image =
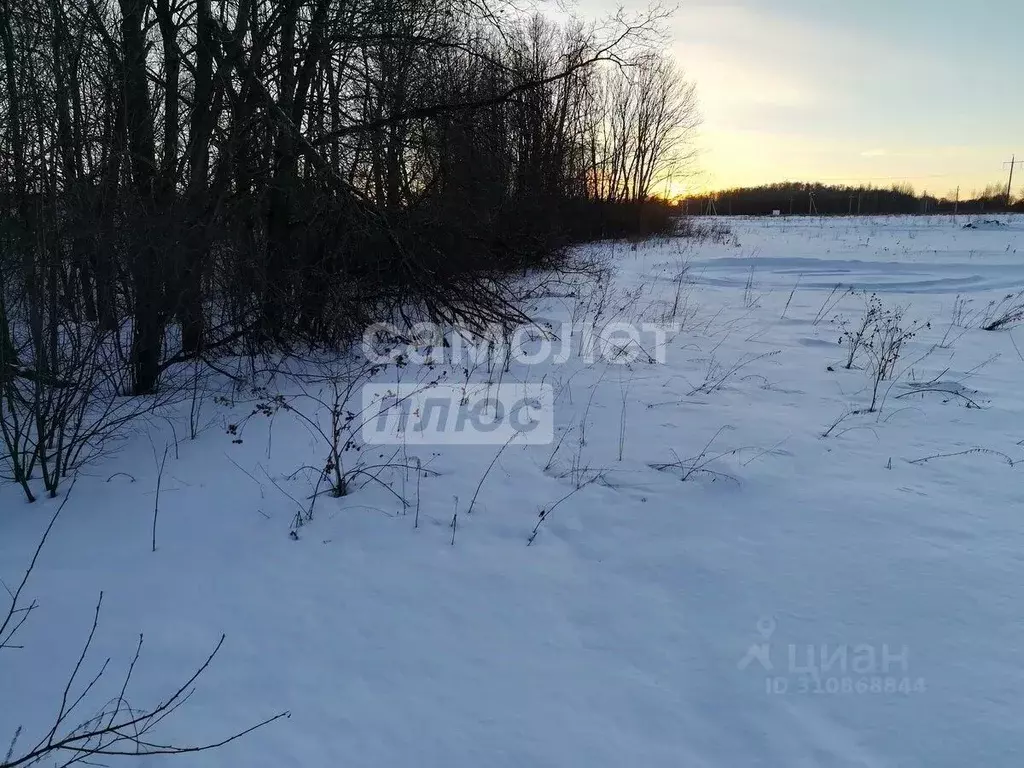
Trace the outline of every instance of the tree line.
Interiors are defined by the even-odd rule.
[[[653,197],[665,175],[686,162],[697,113],[693,84],[662,53],[666,12],[656,7],[632,16],[620,13],[601,21],[556,23],[507,0],[0,0],[0,426],[12,475],[32,498],[27,479],[40,470],[49,492],[116,422],[129,418],[121,395],[158,393],[175,367],[234,355],[249,358],[315,348],[342,349],[375,321],[424,316],[476,330],[521,320],[510,281],[524,270],[556,266],[569,244],[672,228],[676,210]]]
[[[620,14],[601,23],[556,23],[508,4],[458,0],[0,0],[2,65],[0,157],[0,378],[29,367],[44,377],[63,323],[88,323],[123,345],[131,392],[153,392],[164,369],[188,357],[243,345],[337,344],[383,313],[417,303],[441,317],[485,319],[507,312],[493,289],[493,273],[541,264],[566,244],[635,226],[640,217],[609,209],[642,205],[679,154],[696,118],[693,88],[658,51],[665,14],[657,8],[633,18]]]
[[[962,198],[952,191],[942,198],[925,194],[917,195],[912,185],[901,183],[887,187],[834,185],[819,183],[800,183],[784,182],[751,187],[729,189],[685,198],[679,203],[690,213],[715,213],[719,215],[739,215],[762,216],[771,215],[776,211],[785,215],[807,214],[818,215],[861,215],[1004,212],[1011,210],[1024,211],[1024,200],[1007,201],[1005,186],[991,185],[984,190]]]

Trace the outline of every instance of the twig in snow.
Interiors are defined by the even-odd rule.
[[[836,284],[831,291],[826,297],[814,318],[812,325],[817,326],[839,303],[852,289],[839,294],[837,298],[836,295],[842,288],[842,284]]]
[[[261,482],[257,480],[254,476],[242,467],[226,453],[224,453],[225,458],[254,482],[260,488],[261,498],[265,498],[263,486]]]
[[[722,432],[733,429],[730,425],[725,425],[718,430],[705,445],[701,452],[697,456],[684,460],[672,451],[677,461],[669,463],[654,463],[649,465],[655,470],[664,471],[671,469],[677,469],[682,472],[681,481],[685,482],[695,474],[700,473],[708,474],[716,477],[723,477],[738,483],[737,479],[727,474],[707,469],[708,465],[726,456],[735,454],[747,448],[742,448],[731,449],[708,457],[708,452],[711,446]]]
[[[33,571],[40,553],[53,527],[71,496],[77,478],[74,478],[65,495],[46,528],[35,550],[28,566],[18,587],[11,595],[11,603],[7,613],[0,627],[0,649],[19,647],[10,645],[10,641],[27,619],[29,614],[38,606],[35,601],[23,608],[19,607],[19,601],[21,594]]]
[[[781,316],[781,319],[785,319],[787,313],[793,298],[802,278],[802,272],[799,276],[791,291],[788,298]]]
[[[624,384],[620,379],[620,390],[622,397],[620,416],[618,448],[618,461],[623,461],[627,414],[626,412],[630,385],[631,381]]]
[[[571,425],[562,430],[562,433],[549,457],[547,462],[543,469],[544,472],[548,472],[551,468],[558,452],[563,442],[570,432],[571,432],[576,428],[572,425]]]
[[[18,729],[0,764],[0,768],[15,768],[57,760],[58,765],[88,764],[92,756],[128,756],[195,753],[216,749],[290,714],[283,712],[218,741],[200,745],[177,745],[155,740],[150,732],[189,699],[194,689],[193,684],[208,668],[225,641],[223,634],[213,651],[188,679],[172,693],[148,708],[128,704],[126,693],[141,652],[143,637],[139,636],[135,653],[119,686],[118,693],[99,711],[73,726],[71,718],[108,671],[110,659],[106,660],[91,679],[75,688],[97,631],[103,597],[102,591],[95,606],[91,627],[84,645],[60,695],[60,702],[52,724],[28,751],[21,753],[15,751],[22,728]],[[25,607],[19,606],[19,599],[49,534],[70,496],[70,490],[51,519],[12,598],[11,606],[0,628],[0,649],[18,647],[8,643],[36,605],[35,601]],[[0,699],[6,692],[0,690]]]
[[[476,500],[484,481],[502,453],[508,446],[520,433],[515,431],[501,448],[497,452],[493,458],[487,469],[481,478],[475,491],[468,509],[467,514],[471,514]]]
[[[571,497],[585,486],[595,482],[599,479],[599,475],[588,480],[582,485],[576,487],[549,507],[545,508],[540,511],[538,520],[528,539],[527,546],[531,546],[538,534],[539,529],[541,525],[559,505]]]
[[[1011,331],[1008,332],[1009,337],[1020,360],[1024,363],[1024,354],[1022,354],[1020,349],[1015,340]]]
[[[451,546],[454,546],[456,537],[457,525],[458,503],[458,496],[454,496],[454,509],[452,521],[450,525],[452,531]]]
[[[169,446],[165,445],[165,449],[161,460],[159,464],[159,468],[156,489],[153,518],[152,527],[152,533],[151,552],[156,552],[156,537],[160,495],[163,474],[168,452]]]
[[[416,504],[414,522],[414,529],[418,529],[420,507],[421,497],[420,493],[421,467],[421,461],[419,457],[416,457],[416,476],[417,480],[416,489]]]
[[[1011,457],[1001,452],[985,448],[978,447],[966,450],[950,453],[944,453],[932,455],[913,460],[907,460],[911,464],[922,464],[934,459],[945,458],[974,454],[984,454],[993,455],[1002,459],[1010,466],[1014,467],[1016,463]]]
[[[938,387],[915,387],[914,389],[896,396],[894,399],[898,399],[919,393],[939,393],[963,400],[967,408],[974,408],[979,409],[982,407],[975,401],[961,392],[955,390]]]

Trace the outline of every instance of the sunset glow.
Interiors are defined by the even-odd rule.
[[[830,0],[729,0],[688,0],[681,4],[671,24],[672,53],[697,83],[704,121],[698,138],[699,160],[687,185],[693,191],[789,180],[824,180],[836,183],[888,185],[908,181],[918,190],[943,195],[959,186],[967,192],[1007,179],[1003,162],[1024,152],[1024,107],[1018,80],[1024,68],[1024,50],[1019,37],[1024,25],[1024,5],[1016,0],[979,0],[965,7],[931,0],[863,0],[855,4]],[[582,0],[580,10],[607,12],[609,5]]]

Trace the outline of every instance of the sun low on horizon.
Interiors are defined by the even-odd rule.
[[[855,4],[826,0],[683,0],[670,21],[671,53],[696,86],[703,120],[695,138],[696,162],[661,184],[666,196],[785,181],[819,181],[838,184],[886,186],[908,182],[920,193],[943,196],[959,188],[966,194],[1007,180],[1007,161],[1024,156],[1024,104],[1019,79],[1024,67],[1024,48],[1019,41],[1024,24],[1024,4],[1014,0],[979,0],[967,6],[928,0],[863,0]],[[578,11],[596,15],[609,12],[611,5],[603,0],[579,0]],[[643,9],[642,0],[627,0],[626,11]]]

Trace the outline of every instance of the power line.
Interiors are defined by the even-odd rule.
[[[1013,179],[1014,169],[1017,164],[1024,164],[1024,160],[1017,161],[1014,154],[1011,160],[1003,164],[1003,167],[1009,166],[1009,176],[1006,194],[1006,205],[1009,206],[1011,202],[1012,183]]]

